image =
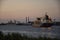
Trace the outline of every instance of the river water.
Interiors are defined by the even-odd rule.
[[[0,25],[0,31],[4,31],[2,32],[7,33],[11,32],[9,33],[13,32],[17,32],[23,34],[25,34],[29,36],[38,37],[40,36],[45,37],[49,37],[54,38],[55,37],[60,38],[60,26],[54,26],[47,28],[42,27],[38,28],[35,28],[31,26],[27,26],[15,25]]]

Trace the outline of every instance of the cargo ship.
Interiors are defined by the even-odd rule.
[[[40,17],[39,19],[39,17],[34,21],[33,22],[32,26],[35,27],[49,27],[53,26],[53,22],[51,18],[46,14],[45,14],[44,18]]]

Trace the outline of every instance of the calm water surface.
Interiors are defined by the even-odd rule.
[[[43,27],[39,28],[35,28],[31,26],[26,26],[14,25],[0,25],[0,31],[3,31],[5,33],[11,32],[9,33],[13,32],[17,32],[22,34],[23,33],[29,36],[38,37],[39,36],[46,37],[50,37],[54,38],[55,37],[60,38],[60,26],[54,26],[47,28],[41,28]]]

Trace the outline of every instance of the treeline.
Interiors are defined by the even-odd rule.
[[[56,38],[52,38],[40,37],[37,38],[33,37],[29,37],[25,35],[21,35],[20,33],[12,33],[4,34],[4,33],[0,31],[0,40],[60,40]]]

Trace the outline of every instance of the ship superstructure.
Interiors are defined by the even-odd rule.
[[[51,27],[53,24],[52,20],[46,13],[44,17],[45,18],[38,18],[34,21],[32,26],[35,27]]]

